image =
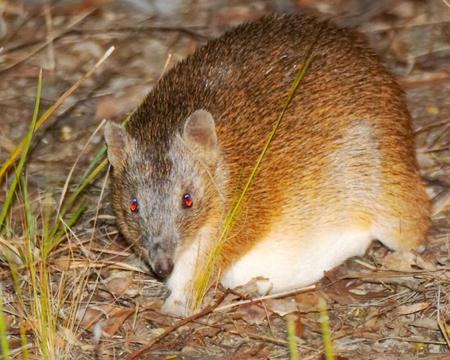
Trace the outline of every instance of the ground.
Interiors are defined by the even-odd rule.
[[[36,97],[37,80],[41,67],[43,72],[41,115],[59,99],[65,100],[35,132],[23,175],[27,179],[30,202],[38,229],[34,254],[39,281],[35,285],[30,268],[21,265],[29,221],[22,211],[26,206],[23,182],[7,217],[8,231],[0,232],[0,294],[11,358],[26,358],[24,348],[28,349],[28,358],[83,359],[283,359],[289,358],[287,327],[288,313],[294,322],[301,359],[324,359],[324,340],[318,304],[322,298],[326,301],[335,359],[450,359],[450,229],[449,212],[450,168],[450,3],[446,0],[383,0],[375,1],[349,0],[245,1],[81,0],[71,1],[7,0],[0,3],[0,165],[4,163],[28,131]],[[207,41],[237,24],[271,12],[295,12],[303,9],[326,14],[341,25],[352,27],[363,33],[405,89],[416,135],[418,160],[433,206],[433,224],[427,249],[421,254],[393,254],[375,242],[364,257],[351,259],[326,275],[314,290],[232,307],[222,307],[248,297],[248,293],[229,293],[215,311],[183,322],[158,311],[167,290],[136,257],[117,231],[109,200],[106,166],[76,200],[87,204],[79,220],[62,232],[59,241],[44,260],[37,250],[43,232],[47,209],[54,211],[62,193],[73,192],[103,142],[101,128],[103,119],[121,120],[137,105],[165,71]],[[41,310],[44,291],[49,295],[53,334],[45,336],[36,315]],[[10,169],[0,179],[0,204],[4,204],[15,173]],[[66,96],[60,97],[90,70],[112,45],[114,52]],[[72,179],[66,190],[65,183],[72,169]],[[144,347],[148,349],[140,355],[134,352]],[[40,298],[41,308],[32,303]],[[50,282],[46,288],[42,283],[44,278]],[[48,353],[42,350],[46,345],[52,350]],[[224,292],[218,288],[216,297]]]

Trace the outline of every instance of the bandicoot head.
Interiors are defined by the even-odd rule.
[[[133,137],[121,126],[111,122],[106,123],[104,135],[108,148],[108,158],[113,168],[112,183],[112,202],[120,229],[127,239],[148,262],[157,276],[165,279],[172,271],[178,250],[192,241],[203,226],[212,220],[215,212],[210,210],[221,200],[218,191],[211,183],[220,183],[220,157],[214,120],[211,114],[204,110],[196,110],[185,120],[184,126],[173,134],[167,134],[167,139],[154,138],[149,142],[147,138]]]

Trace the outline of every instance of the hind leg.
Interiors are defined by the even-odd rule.
[[[429,220],[425,217],[420,218],[416,217],[417,218],[405,219],[400,218],[394,219],[384,219],[375,223],[374,233],[374,237],[380,241],[386,246],[393,250],[400,251],[404,251],[415,250],[421,252],[425,249],[426,241],[426,233],[429,226]]]

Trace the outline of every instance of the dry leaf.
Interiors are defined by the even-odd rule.
[[[134,313],[134,309],[130,309],[108,304],[104,304],[96,306],[90,306],[83,311],[79,311],[78,318],[82,317],[79,325],[88,330],[93,331],[94,327],[99,326],[102,333],[110,336],[115,334],[124,321],[132,314]],[[98,325],[100,321],[102,324]]]
[[[118,308],[113,311],[110,315],[108,320],[107,320],[102,328],[104,334],[106,334],[110,336],[114,335],[118,330],[122,324],[128,317],[134,313],[133,309]]]
[[[313,310],[316,309],[319,299],[319,297],[317,293],[313,292],[310,292],[306,293],[301,293],[296,295],[295,298],[297,303],[302,311],[305,311],[311,309]]]
[[[399,271],[411,271],[413,265],[417,265],[416,260],[416,255],[411,252],[405,251],[398,251],[387,255],[384,259],[379,260],[384,269]]]
[[[254,304],[248,304],[250,305],[246,305],[240,306],[240,307],[236,313],[236,314],[249,324],[256,324],[258,325],[262,323],[265,319],[267,315],[265,310],[259,306]]]
[[[424,302],[420,303],[418,303],[407,305],[402,305],[397,307],[395,312],[399,315],[406,315],[414,313],[427,309],[430,305],[431,304]]]
[[[109,278],[105,280],[105,284],[108,290],[114,295],[119,296],[126,294],[130,296],[136,296],[138,289],[132,288],[133,280],[133,274],[130,272],[114,272]]]
[[[80,326],[88,330],[92,330],[92,325],[101,318],[104,313],[99,307],[86,307],[88,308],[80,309],[77,314],[77,317],[80,321]]]
[[[280,316],[284,316],[291,313],[296,312],[298,311],[297,304],[294,298],[284,298],[282,299],[277,299],[267,300],[266,303],[268,308],[272,311]]]
[[[436,320],[435,319],[427,318],[419,318],[421,319],[417,319],[407,325],[426,329],[435,330],[439,330],[439,328]]]

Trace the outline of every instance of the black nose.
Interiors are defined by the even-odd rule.
[[[171,273],[173,269],[174,265],[172,261],[168,259],[166,260],[161,260],[156,262],[154,267],[153,269],[158,278],[163,279],[167,278]]]

